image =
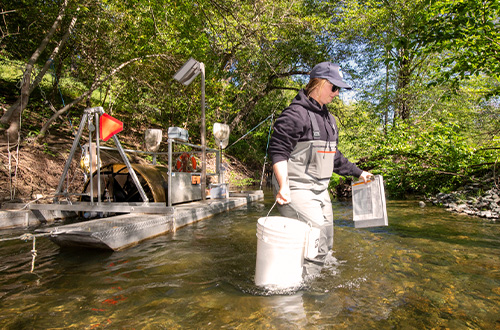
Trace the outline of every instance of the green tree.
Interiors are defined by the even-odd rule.
[[[439,63],[436,67],[438,74],[436,82],[453,81],[456,86],[461,81],[472,76],[485,76],[493,78],[497,82],[490,91],[489,95],[499,95],[500,87],[498,83],[500,76],[500,3],[496,0],[469,0],[451,1],[444,0],[428,2],[422,19],[415,21],[413,35],[420,41],[426,44],[425,53],[437,52],[441,54]]]
[[[31,55],[24,70],[21,85],[21,94],[18,99],[6,112],[0,119],[0,123],[10,125],[5,132],[5,140],[10,143],[15,144],[18,139],[20,124],[20,120],[21,114],[26,107],[28,103],[30,95],[38,85],[48,69],[50,64],[50,61],[58,55],[60,48],[64,46],[75,23],[75,19],[72,19],[68,29],[66,33],[54,47],[49,59],[45,63],[40,71],[32,83],[32,74],[36,63],[44,52],[51,41],[64,18],[68,4],[67,0],[62,3],[60,10],[52,24],[34,52]]]
[[[262,2],[227,0],[223,1],[209,1],[202,8],[205,19],[204,25],[216,66],[214,66],[212,74],[219,78],[220,88],[224,89],[223,102],[231,106],[228,118],[232,129],[237,128],[243,120],[257,122],[268,116],[270,112],[277,110],[276,108],[258,107],[258,103],[267,102],[268,97],[281,98],[284,103],[289,101],[282,98],[281,94],[272,92],[290,89],[296,90],[300,87],[290,79],[295,75],[306,74],[314,64],[328,57],[328,43],[321,42],[323,26],[329,22],[327,16],[312,9],[315,4],[307,2],[271,1]],[[255,110],[261,108],[264,114],[256,114]],[[285,107],[283,102],[278,108]],[[269,105],[276,104],[272,101]]]
[[[338,50],[351,67],[357,86],[366,90],[365,96],[375,98],[381,105],[380,113],[384,118],[384,122],[388,122],[391,117],[404,120],[408,120],[411,116],[414,106],[417,102],[414,91],[419,88],[417,77],[425,67],[426,57],[418,51],[424,46],[422,42],[415,41],[412,34],[413,20],[421,14],[424,7],[424,1],[398,0],[394,1],[378,0],[341,1],[331,9],[335,24],[331,26],[331,32],[339,37],[341,46]],[[362,78],[366,83],[359,83]]]

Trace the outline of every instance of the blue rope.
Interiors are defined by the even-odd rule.
[[[275,113],[271,114],[271,123],[269,128],[268,137],[266,148],[266,159],[267,157],[267,153],[270,141],[271,132],[272,128],[273,118],[274,114]]]
[[[265,122],[271,117],[273,117],[274,113],[273,113],[261,122],[256,126],[249,131],[228,147],[227,146],[226,150],[237,143],[244,138],[253,131]]]

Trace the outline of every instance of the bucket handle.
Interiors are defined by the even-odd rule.
[[[263,223],[264,227],[266,223],[269,216],[269,215],[275,206],[277,202],[276,200],[267,214],[264,220],[264,225]]]
[[[264,221],[264,225],[265,223],[266,222],[268,217],[269,217],[269,215],[277,203],[276,199],[275,201],[271,208],[267,214],[265,219]],[[299,219],[299,214],[291,205],[287,205],[290,207],[295,211],[297,215],[297,219]],[[309,225],[312,227],[312,225],[309,221],[308,224]]]
[[[266,216],[266,220],[268,216],[269,218],[269,214],[270,214],[272,210],[275,206],[277,202],[276,200]]]
[[[308,221],[307,224],[309,227],[309,229],[306,236],[306,241],[310,240],[309,239],[309,235],[312,231],[313,227],[313,225],[311,221]]]

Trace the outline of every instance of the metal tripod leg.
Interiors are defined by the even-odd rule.
[[[140,183],[137,176],[128,159],[116,135],[112,135],[116,146],[132,178],[132,179],[136,186],[141,196],[144,203],[148,203],[148,199],[145,193],[143,188]]]
[[[86,123],[90,117],[88,116],[95,114],[96,125],[98,132],[99,126],[98,117],[104,113],[102,107],[97,107],[91,108],[85,110],[76,136],[75,137],[73,144],[56,191],[56,196],[54,200],[55,202],[59,201],[57,196],[62,194],[62,188],[76,150],[77,146],[82,135],[83,130]],[[138,190],[144,203],[148,203],[148,199],[139,181],[137,176],[128,159],[116,135],[113,135],[114,142],[132,178],[132,179]],[[98,180],[98,205],[100,202],[101,189],[100,184],[100,167],[99,136],[99,132],[96,133],[97,152]],[[93,173],[92,168],[92,153],[90,150],[89,155],[90,167],[91,171],[90,176],[90,188],[93,189],[92,177]],[[91,191],[91,204],[93,204],[93,194]],[[89,140],[91,143],[91,132],[89,132]]]
[[[56,190],[56,196],[53,201],[57,202],[58,200],[58,195],[61,194],[61,190],[72,160],[74,156],[78,143],[83,131],[83,129],[87,120],[87,113],[84,113],[76,136],[75,137],[70,153],[67,160],[60,180],[58,186]]]

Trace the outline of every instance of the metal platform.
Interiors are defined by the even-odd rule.
[[[207,199],[205,186],[207,182],[206,152],[215,152],[215,172],[208,175],[218,178],[219,184],[224,184],[224,172],[221,166],[222,144],[219,149],[208,149],[202,136],[202,146],[187,143],[187,139],[179,141],[175,134],[168,134],[168,152],[157,152],[159,144],[151,151],[143,152],[153,156],[154,164],[131,164],[125,152],[141,152],[136,150],[125,150],[121,145],[116,134],[103,136],[105,141],[112,137],[115,148],[100,146],[102,122],[103,117],[109,118],[101,107],[85,109],[76,135],[51,204],[40,204],[12,205],[17,212],[0,213],[0,228],[18,225],[47,224],[48,220],[46,213],[52,218],[64,212],[89,218],[101,217],[97,219],[55,227],[46,227],[35,231],[46,234],[52,241],[61,246],[85,247],[112,250],[120,250],[149,238],[157,236],[214,215],[246,204],[264,197],[262,190],[242,192],[224,199]],[[82,148],[82,156],[80,160],[87,178],[82,192],[69,191],[69,171],[85,128],[88,130],[87,148]],[[123,163],[112,163],[101,166],[100,149],[113,150],[118,152]],[[201,173],[196,168],[195,149],[201,149]],[[159,154],[168,157],[165,165],[156,165],[156,158]],[[191,167],[183,165],[183,159],[191,159]],[[181,144],[183,148],[175,151],[174,145]],[[216,197],[228,196],[221,193]],[[33,224],[32,215],[36,217]]]
[[[121,250],[139,243],[144,240],[152,238],[175,230],[179,228],[212,216],[247,204],[265,198],[261,190],[233,194],[236,195],[225,199],[212,199],[184,204],[173,207],[171,214],[157,214],[133,213],[110,217],[55,227],[49,227],[35,230],[39,233],[52,233],[49,237],[52,241],[62,247],[79,247],[112,250]]]
[[[123,215],[89,221],[39,230],[37,232],[53,233],[49,238],[61,247],[81,247],[112,250],[119,250],[138,243],[146,239],[160,235],[172,230],[174,221],[173,215],[132,214]]]
[[[175,208],[165,206],[165,203],[124,203],[114,202],[110,203],[102,202],[98,203],[80,202],[75,202],[71,203],[45,204],[31,204],[27,206],[31,210],[54,210],[63,211],[86,212],[98,212],[121,213],[139,213],[162,214],[173,214]]]

